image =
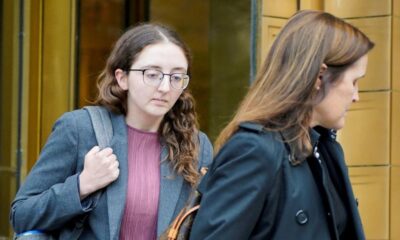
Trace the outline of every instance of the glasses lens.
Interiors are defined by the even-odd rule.
[[[189,80],[189,76],[185,74],[172,74],[170,80],[171,86],[176,89],[185,89],[187,87]]]
[[[162,80],[163,75],[162,72],[159,71],[154,69],[148,69],[146,70],[145,70],[143,74],[144,74],[144,82],[149,85],[152,86],[158,86]]]

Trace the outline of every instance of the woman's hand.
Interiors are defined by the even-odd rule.
[[[81,200],[88,196],[90,194],[100,189],[105,187],[117,179],[119,175],[119,163],[116,157],[111,148],[107,148],[100,150],[99,146],[95,146],[85,155],[84,166],[83,170],[79,176],[80,196]]]

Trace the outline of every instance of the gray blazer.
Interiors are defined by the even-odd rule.
[[[103,192],[95,207],[92,195],[81,201],[79,195],[79,185],[78,176],[83,167],[83,161],[86,153],[97,144],[90,118],[86,110],[76,110],[65,114],[55,123],[53,130],[36,163],[27,177],[25,182],[19,190],[11,207],[10,218],[12,225],[17,233],[35,229],[39,230],[60,232],[59,239],[68,239],[75,226],[76,220],[81,218],[82,214],[89,213],[86,222],[80,226],[84,228],[80,239],[118,239],[121,221],[124,210],[128,175],[127,150],[127,128],[123,115],[111,114],[111,118],[114,134],[110,144],[119,161],[120,167],[120,174],[117,180],[108,186]],[[192,189],[190,185],[173,172],[168,161],[161,161],[161,181],[157,230],[157,237],[161,234],[183,207]],[[212,159],[212,145],[204,133],[200,133],[199,167],[208,166]],[[160,160],[167,158],[167,149],[163,145]]]

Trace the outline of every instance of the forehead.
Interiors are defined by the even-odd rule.
[[[354,75],[356,77],[361,77],[365,75],[367,67],[368,60],[368,56],[366,55],[365,55],[352,64],[352,66],[347,69],[345,73]]]
[[[184,52],[182,48],[170,42],[162,42],[146,46],[140,53],[137,57],[135,62],[131,65],[141,67],[147,66],[154,66],[162,68],[179,68],[188,69],[188,61]]]

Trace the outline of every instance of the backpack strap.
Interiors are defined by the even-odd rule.
[[[113,134],[113,130],[109,112],[108,112],[106,108],[98,106],[87,106],[83,109],[87,110],[90,116],[95,134],[98,144],[101,149],[107,147],[109,147]]]
[[[99,106],[87,106],[83,108],[89,113],[94,131],[98,146],[102,149],[110,146],[110,144],[113,134],[113,130],[110,115],[106,108]],[[86,220],[89,214],[87,213],[77,220],[74,230],[69,237],[74,240],[79,238],[83,231]],[[100,189],[94,193],[92,198],[93,204],[93,208],[95,208],[104,190],[105,189]]]
[[[87,106],[83,109],[87,110],[91,118],[92,123],[98,145],[102,149],[110,146],[111,138],[112,140],[113,132],[112,125],[110,115],[106,108],[99,106]],[[99,199],[103,191],[103,188],[94,193],[93,200],[93,207],[96,207]]]

